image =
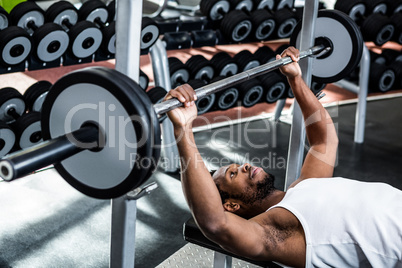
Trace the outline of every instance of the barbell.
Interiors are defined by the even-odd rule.
[[[153,105],[145,93],[138,84],[118,71],[102,67],[90,67],[65,75],[52,86],[43,104],[41,122],[44,142],[28,149],[13,153],[0,160],[0,177],[8,181],[24,176],[38,169],[52,164],[62,177],[71,185],[82,193],[92,197],[103,199],[116,198],[139,186],[151,176],[158,164],[161,145],[161,136],[158,116],[183,105],[175,98]],[[345,68],[351,71],[360,61],[362,46],[362,39],[359,32],[352,31],[349,40],[357,40],[358,44],[353,43],[348,60],[335,65],[332,61],[338,60],[331,57],[346,49],[338,40],[332,40],[327,36],[317,36],[316,45],[305,51],[300,51],[300,59],[314,56],[312,69],[317,62],[324,61],[328,72],[328,83],[334,79],[334,74],[345,73]],[[198,99],[269,72],[292,62],[290,56],[279,59],[199,88],[195,91]],[[353,21],[349,21],[344,27],[349,29]],[[331,15],[330,20],[338,21]],[[356,64],[352,65],[348,64],[352,61]],[[345,19],[340,24],[346,24]]]

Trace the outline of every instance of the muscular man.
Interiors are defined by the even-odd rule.
[[[337,135],[330,116],[301,78],[301,72],[298,62],[299,51],[292,47],[285,50],[280,57],[290,56],[294,62],[281,68],[281,72],[285,75],[301,108],[305,121],[307,137],[310,147],[302,168],[300,177],[291,185],[287,192],[275,189],[273,185],[274,176],[259,168],[246,163],[242,165],[234,164],[220,168],[212,176],[204,164],[195,144],[192,128],[192,123],[197,114],[193,89],[187,84],[169,92],[166,99],[175,97],[185,104],[182,108],[175,109],[169,113],[182,162],[181,178],[184,194],[194,217],[203,234],[226,250],[238,255],[258,261],[274,261],[287,266],[298,267],[402,267],[402,191],[382,183],[367,183],[341,178],[332,178],[338,142]]]

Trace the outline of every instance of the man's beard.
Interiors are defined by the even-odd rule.
[[[277,189],[274,187],[274,183],[275,177],[272,175],[268,174],[264,179],[263,181],[257,183],[256,186],[257,187],[255,191],[254,191],[250,189],[246,192],[235,196],[235,198],[241,201],[245,204],[249,205],[254,203],[263,201],[269,195]]]

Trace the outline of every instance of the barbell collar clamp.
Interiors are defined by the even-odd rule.
[[[286,57],[267,63],[243,72],[226,78],[202,87],[196,90],[195,91],[198,100],[206,96],[220,91],[223,89],[230,87],[234,85],[248,80],[277,69],[285,65],[292,63],[294,61],[289,57]],[[153,105],[154,110],[158,115],[162,114],[179,107],[184,105],[177,99],[173,98],[157,104]],[[299,58],[302,59],[310,56],[324,53],[328,53],[331,49],[330,47],[326,47],[323,45],[319,45],[310,48],[310,49],[300,52]]]
[[[64,160],[84,150],[91,149],[95,149],[98,147],[99,133],[99,128],[91,123],[83,126],[79,129],[51,140],[48,140],[22,151],[15,152],[0,160],[0,177],[6,181],[10,181],[29,174],[36,170]]]

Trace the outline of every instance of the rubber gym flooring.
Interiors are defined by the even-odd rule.
[[[69,186],[52,168],[9,183],[0,182],[0,267],[30,267],[105,267],[109,266],[110,208],[110,201],[93,199],[85,196]],[[364,181],[384,181],[402,190],[402,141],[400,133],[402,132],[402,97],[392,98],[368,102],[365,142],[361,145],[353,143],[355,110],[356,104],[336,106],[328,108],[338,129],[340,142],[338,156],[338,164],[335,170],[335,176],[342,176]],[[275,123],[270,119],[252,121],[248,120],[241,124],[197,132],[196,141],[205,160],[212,168],[220,163],[248,161],[253,164],[262,165],[276,175],[278,188],[283,188],[290,126],[284,122]],[[138,200],[136,248],[136,267],[155,267],[186,244],[182,237],[182,225],[191,216],[183,197],[178,174],[167,174],[158,170],[148,182],[156,181],[160,187],[150,195]]]

